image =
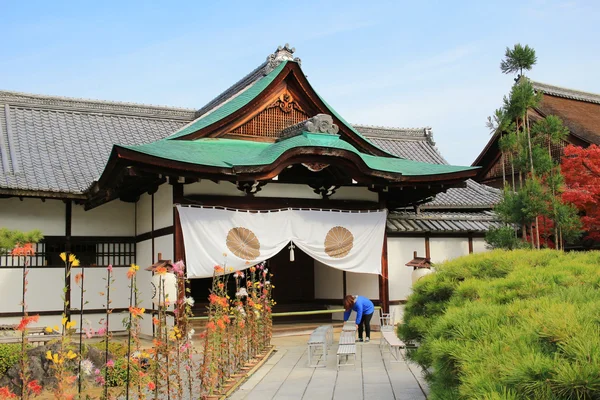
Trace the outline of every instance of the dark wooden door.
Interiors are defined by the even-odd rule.
[[[268,261],[268,267],[271,273],[273,273],[272,282],[275,287],[273,296],[275,301],[280,304],[284,304],[310,302],[314,301],[314,260],[309,256],[297,248],[295,248],[295,262],[289,262],[289,250],[287,245],[282,251]]]

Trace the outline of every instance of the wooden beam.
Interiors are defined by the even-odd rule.
[[[425,235],[425,257],[429,259],[431,258],[430,247],[430,239],[428,234],[426,237]]]
[[[472,254],[473,252],[473,236],[471,233],[468,237],[468,244],[469,254]]]

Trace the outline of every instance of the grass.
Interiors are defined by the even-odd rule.
[[[405,340],[416,340],[422,345],[408,355],[427,370],[432,399],[566,399],[589,400],[600,399],[600,252],[564,253],[549,250],[541,251],[522,250],[510,251],[497,251],[464,257],[438,266],[437,272],[419,281],[408,300],[405,312],[405,324],[400,327],[399,334]]]

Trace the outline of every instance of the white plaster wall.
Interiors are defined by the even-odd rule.
[[[151,195],[145,193],[140,196],[140,198],[137,203],[137,218],[136,223],[137,231],[137,235],[143,234],[148,232],[152,230],[152,220]]]
[[[346,275],[346,282],[347,294],[354,295],[360,295],[372,299],[379,299],[379,280],[378,275],[347,272]]]
[[[340,200],[354,200],[367,201],[378,202],[378,193],[370,191],[365,187],[353,187],[345,186],[337,189],[335,193],[329,199]]]
[[[173,260],[174,255],[173,250],[173,235],[171,234],[155,238],[155,260],[158,260],[158,253],[162,253],[162,259],[167,260]],[[145,268],[152,264],[142,266],[142,268]]]
[[[106,305],[107,281],[107,269],[102,266],[97,268],[86,268],[84,272],[84,309],[104,309]],[[112,277],[110,296],[110,308],[125,308],[129,307],[129,280],[126,275],[129,267],[114,267],[111,275]],[[81,287],[75,283],[76,274],[81,273],[81,268],[73,268],[71,278],[71,308],[79,310],[81,302]]]
[[[139,292],[138,295],[141,302],[140,306],[146,308],[148,311],[152,309],[151,295],[152,297],[151,282],[152,274],[148,271],[144,271],[144,268],[152,264],[152,251],[151,240],[147,240],[136,244],[136,259],[137,263],[140,267],[137,277],[137,284]],[[151,318],[144,318],[142,321],[142,333],[149,335],[152,335],[152,329]],[[154,242],[156,246],[157,237]]]
[[[135,236],[135,204],[123,202],[118,200],[114,200],[88,211],[84,211],[84,206],[74,204],[72,210],[72,236]]]
[[[221,181],[217,183],[207,180],[200,180],[202,181],[184,185],[184,195],[218,195],[237,196],[239,197],[244,196],[244,193],[238,190],[235,184],[227,181]]]
[[[477,253],[489,251],[491,250],[487,248],[487,244],[484,238],[473,238],[473,253]]]
[[[405,264],[413,259],[415,250],[420,257],[425,257],[425,238],[397,237],[388,237],[387,241],[388,247],[388,266],[389,292],[390,300],[405,300],[411,292],[412,283],[411,280],[412,268],[406,266]]]
[[[332,299],[341,300],[343,297],[343,271],[330,267],[315,260],[314,263],[315,298],[320,299]]]
[[[431,259],[432,263],[439,263],[469,254],[468,242],[468,238],[443,237],[437,238],[430,238],[430,245]]]
[[[155,221],[155,230],[167,227],[173,226],[173,186],[165,183],[160,186],[155,194],[154,193],[155,199],[154,215]]]
[[[280,183],[272,182],[262,187],[260,192],[256,193],[254,197],[276,197],[291,198],[318,199],[322,197],[315,193],[308,185]],[[198,194],[209,195],[223,195],[241,197],[245,194],[238,190],[235,184],[225,181],[220,181],[218,184],[214,182],[205,180],[191,184],[184,185],[184,195]],[[344,187],[338,188],[335,194],[331,196],[331,199],[344,200],[364,200],[378,202],[378,194],[370,191],[365,187],[357,187]]]
[[[7,268],[3,269],[0,269],[0,313],[9,312],[21,312],[21,307],[20,303],[22,298],[22,281],[23,273],[22,269],[12,268]]]
[[[64,202],[60,200],[47,200],[43,202],[39,199],[24,198],[22,201],[17,198],[9,198],[5,199],[0,199],[0,227],[25,231],[29,231],[35,229],[39,229],[45,236],[65,236],[65,224],[66,206]]]
[[[26,300],[29,310],[33,312],[38,311],[50,311],[63,310],[63,302],[62,297],[65,284],[64,269],[60,268],[33,268],[29,270],[27,278],[28,282],[27,289]],[[12,301],[20,302],[20,296]],[[4,294],[2,295],[3,302],[5,300]]]

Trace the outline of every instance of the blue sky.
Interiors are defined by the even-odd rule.
[[[278,46],[287,42],[294,46],[309,79],[318,92],[351,123],[408,127],[431,126],[440,151],[453,164],[470,165],[490,138],[484,123],[511,87],[513,77],[500,74],[499,63],[506,47],[518,42],[535,47],[539,64],[528,74],[534,80],[600,94],[600,1],[529,0],[513,1],[379,1],[223,2],[194,1],[184,2],[68,2],[60,1],[20,2],[1,0],[2,17],[0,32],[4,38],[0,58],[0,89],[55,95],[199,108],[258,65]]]

